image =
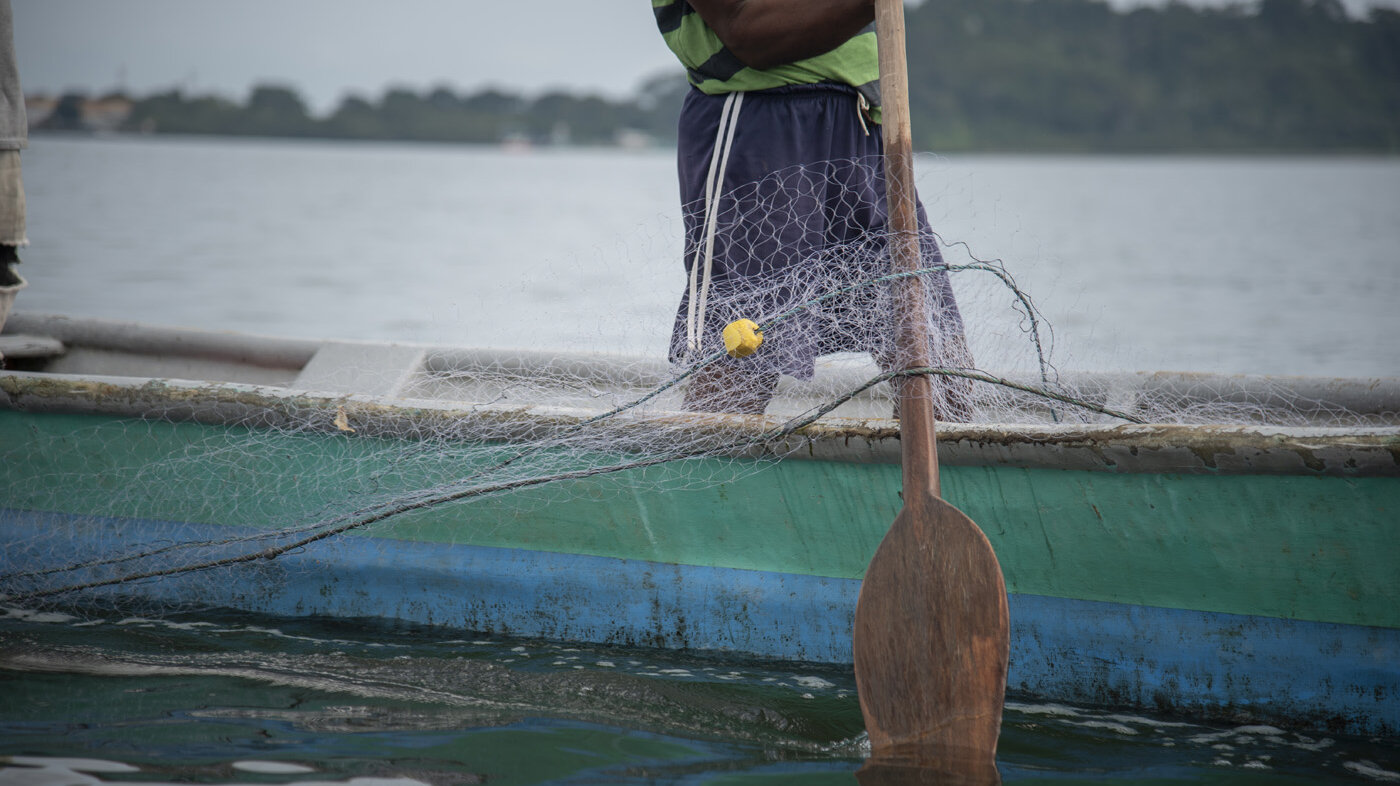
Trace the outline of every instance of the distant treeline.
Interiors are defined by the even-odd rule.
[[[268,136],[490,143],[515,140],[537,143],[614,144],[629,131],[673,137],[679,98],[663,112],[655,102],[617,101],[557,92],[531,99],[493,89],[462,96],[443,86],[421,94],[405,88],[391,89],[375,102],[356,96],[346,97],[333,112],[322,118],[312,117],[298,92],[287,86],[264,85],[255,87],[245,105],[214,97],[186,97],[177,91],[137,100],[123,125],[124,129],[186,134],[226,134]],[[665,79],[674,95],[684,95],[683,78]]]
[[[919,146],[930,149],[1061,150],[1363,150],[1400,152],[1400,12],[1373,8],[1366,20],[1349,19],[1339,0],[1271,0],[1211,9],[1170,2],[1162,7],[1115,12],[1103,3],[1086,0],[929,0],[907,14],[913,125]]]
[[[1179,151],[1304,150],[1400,152],[1400,12],[1373,8],[1365,19],[1350,19],[1338,0],[1268,0],[1219,8],[1199,8],[1176,2],[1119,13],[1100,0],[927,0],[907,10],[911,101],[917,147],[930,150],[1119,151]],[[177,91],[134,100],[120,128],[165,133],[488,142],[521,141],[610,144],[647,135],[665,142],[674,138],[677,110],[687,87],[679,74],[653,78],[632,99],[619,101],[556,92],[532,99],[494,89],[463,96],[443,87],[424,93],[394,88],[375,101],[351,96],[325,117],[313,117],[294,88],[260,85],[243,104],[212,96],[187,96]],[[52,128],[72,127],[76,113],[55,110],[42,124]]]

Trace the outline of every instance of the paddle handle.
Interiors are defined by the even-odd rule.
[[[881,90],[882,134],[887,188],[889,244],[894,273],[916,271],[921,265],[914,180],[911,123],[908,99],[908,83],[903,0],[875,0]],[[903,377],[898,386],[904,497],[906,503],[923,498],[923,489],[940,496],[931,382],[928,376]],[[926,296],[923,278],[912,277],[895,281],[892,289],[896,316],[895,365],[902,370],[932,365],[925,307]]]

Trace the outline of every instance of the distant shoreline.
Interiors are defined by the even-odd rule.
[[[349,145],[421,145],[431,147],[464,147],[515,153],[544,153],[563,150],[590,150],[611,152],[666,153],[674,151],[674,140],[666,140],[643,146],[631,147],[612,144],[567,143],[538,145],[519,148],[504,142],[386,138],[358,138],[304,135],[300,136],[244,134],[209,132],[162,133],[156,132],[31,129],[30,139],[193,141],[251,141],[325,143],[343,143]],[[1308,158],[1329,159],[1400,160],[1400,150],[1380,149],[1207,149],[1178,148],[1154,150],[987,149],[915,150],[919,156],[952,157],[1000,156],[1111,158],[1157,157],[1190,159],[1194,158],[1289,159]]]
[[[1096,0],[928,0],[906,11],[911,112],[916,150],[996,153],[1400,155],[1400,12],[1375,7],[1365,19],[1351,18],[1335,0],[1270,0],[1256,4],[1197,7],[1176,3],[1118,11]],[[26,97],[33,130],[84,130],[265,137],[418,141],[499,145],[520,149],[561,146],[645,148],[673,145],[680,108],[690,88],[679,70],[648,79],[632,98],[616,99],[559,91],[531,97],[492,88],[464,94],[442,86],[426,90],[393,87],[374,100],[351,94],[328,114],[313,115],[295,87],[278,83],[258,84],[244,101],[172,90],[142,97],[119,94]]]

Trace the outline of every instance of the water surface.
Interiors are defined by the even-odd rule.
[[[619,351],[661,356],[683,283],[674,160],[670,151],[548,150],[521,155],[484,147],[228,139],[35,138],[24,159],[33,241],[22,270],[31,282],[16,308],[279,335],[432,342],[458,345]],[[1062,369],[1174,370],[1344,376],[1400,376],[1400,212],[1400,158],[991,156],[921,158],[918,185],[934,226],[957,258],[1000,259],[1044,311],[1055,331],[1056,360]],[[988,294],[970,274],[956,277],[978,361],[992,368],[1022,336],[1006,319],[1007,298],[998,290]]]
[[[491,784],[578,783],[853,783],[867,746],[850,670],[808,664],[759,662],[705,655],[470,636],[448,631],[370,623],[203,613],[153,617],[36,615],[11,609],[0,621],[0,755],[24,757],[0,763],[0,784],[115,782]],[[1010,697],[1007,702],[998,765],[1006,783],[1211,783],[1392,782],[1400,777],[1400,747],[1394,740],[1367,740],[1254,725],[1217,727],[1171,718],[1032,702]],[[38,768],[81,770],[94,780],[40,780]]]

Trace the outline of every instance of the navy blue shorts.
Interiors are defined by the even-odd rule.
[[[812,84],[745,93],[736,116],[722,183],[717,189],[708,287],[704,287],[707,185],[726,99],[692,90],[684,102],[679,129],[678,168],[685,232],[687,284],[678,310],[670,348],[672,363],[695,362],[722,347],[721,329],[733,319],[748,318],[761,323],[827,292],[891,272],[886,240],[887,214],[880,128],[865,118],[853,88]],[[865,286],[809,309],[766,333],[760,353],[742,362],[756,369],[774,370],[809,379],[817,356],[841,351],[887,353],[893,329],[887,285]],[[945,272],[928,276],[936,341],[955,334],[961,346],[963,325]],[[940,264],[942,260],[919,204],[924,266]]]

